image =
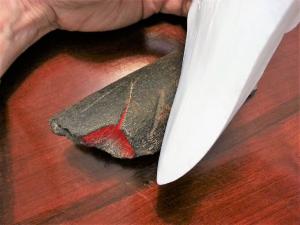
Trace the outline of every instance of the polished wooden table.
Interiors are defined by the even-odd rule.
[[[112,32],[87,34],[56,31],[46,36],[22,55],[9,70],[1,83],[0,130],[0,224],[180,224],[300,224],[299,133],[299,27],[286,35],[271,61],[260,83],[258,92],[245,104],[207,156],[188,174],[180,180],[165,186],[159,186],[155,183],[158,155],[130,160],[117,160],[99,151],[76,146],[67,139],[53,135],[49,129],[48,120],[51,116],[97,90],[135,70],[182,46],[185,38],[185,19],[163,16],[158,16],[144,22],[122,30]]]

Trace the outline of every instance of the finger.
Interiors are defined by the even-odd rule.
[[[173,14],[181,16],[186,16],[187,14],[192,0],[142,0],[143,6],[143,18],[146,18],[156,13],[163,12],[161,13]]]
[[[173,14],[181,16],[187,16],[189,8],[191,4],[191,0],[168,0],[164,1],[160,11],[164,13]]]

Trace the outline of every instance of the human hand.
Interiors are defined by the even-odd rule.
[[[63,29],[73,31],[103,31],[112,30],[127,26],[152,15],[159,12],[185,16],[187,13],[191,0],[45,0],[41,1],[37,0],[0,0],[0,78],[14,60],[28,47],[48,32],[55,29]]]

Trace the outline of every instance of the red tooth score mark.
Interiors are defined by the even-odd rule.
[[[94,145],[104,143],[108,143],[115,146],[119,149],[120,153],[121,156],[125,158],[134,158],[135,156],[135,152],[132,146],[129,142],[125,134],[121,129],[122,126],[125,120],[127,112],[128,112],[128,107],[129,103],[127,103],[125,108],[120,117],[119,121],[117,125],[109,125],[107,126],[94,131],[82,137],[82,140],[88,145]]]

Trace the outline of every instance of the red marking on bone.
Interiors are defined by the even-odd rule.
[[[117,146],[121,153],[123,157],[128,158],[132,158],[135,156],[135,152],[132,146],[129,142],[125,134],[121,129],[122,126],[125,120],[127,112],[128,112],[128,104],[126,104],[126,106],[120,117],[119,121],[117,125],[109,125],[107,126],[94,131],[82,137],[82,139],[86,144],[91,145],[95,145],[107,142],[112,145],[113,145]]]

